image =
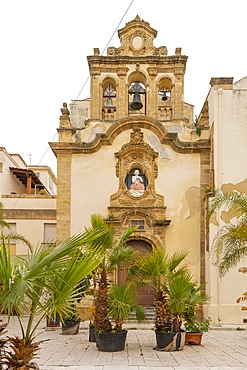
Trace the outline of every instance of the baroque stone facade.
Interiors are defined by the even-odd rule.
[[[132,225],[140,226],[131,238],[131,245],[153,248],[163,248],[169,253],[183,249],[188,250],[188,259],[195,277],[200,282],[205,282],[205,194],[204,190],[210,182],[210,133],[209,126],[203,124],[199,135],[193,117],[193,106],[184,102],[184,76],[186,68],[187,56],[183,55],[181,48],[176,48],[174,55],[169,55],[166,46],[155,47],[152,42],[158,33],[148,23],[137,16],[118,32],[121,44],[119,48],[109,47],[106,56],[101,55],[98,48],[94,48],[94,55],[88,57],[91,87],[90,99],[83,101],[72,101],[68,110],[67,103],[62,104],[59,131],[59,142],[50,144],[58,160],[57,229],[57,238],[62,239],[83,230],[85,226],[89,226],[91,213],[99,213],[106,217],[119,234]]]

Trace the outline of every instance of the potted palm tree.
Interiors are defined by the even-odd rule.
[[[80,282],[77,285],[74,299],[74,303],[71,304],[71,312],[64,315],[63,316],[61,321],[62,323],[62,334],[72,335],[80,333],[79,332],[80,324],[81,320],[77,307],[79,303],[84,296],[86,291],[90,284],[90,281],[91,275],[88,275]]]
[[[94,272],[96,281],[93,318],[97,348],[102,351],[118,351],[123,349],[123,346],[117,343],[120,337],[119,333],[123,331],[122,326],[118,324],[132,311],[137,307],[136,303],[132,300],[133,305],[131,309],[127,310],[126,300],[134,297],[134,286],[132,285],[122,289],[115,287],[111,291],[112,281],[112,274],[123,261],[126,265],[133,264],[135,254],[134,250],[126,246],[126,242],[136,229],[136,227],[129,228],[118,238],[113,229],[101,215],[96,214],[91,216],[91,227],[89,231],[93,230],[101,232],[102,236],[100,236],[92,242],[92,246],[101,248],[104,257]],[[111,341],[108,338],[115,334],[113,342],[117,346],[114,348],[101,343]],[[118,294],[118,299],[111,299],[113,293],[120,293],[118,289],[121,289],[122,297]],[[114,328],[110,319],[110,315],[116,319]],[[119,317],[116,316],[116,312],[121,309],[122,304],[123,311],[119,313]],[[126,336],[126,332],[122,336]]]
[[[186,303],[192,286],[191,275],[185,262],[187,253],[183,252],[176,252],[169,256],[162,250],[158,249],[154,249],[149,255],[140,257],[136,262],[134,266],[130,268],[129,278],[135,277],[143,280],[153,286],[156,291],[156,296],[154,302],[156,308],[155,319],[156,349],[167,351],[181,350],[184,346],[185,337],[185,333],[181,328],[183,316],[186,308]]]
[[[96,340],[96,344],[97,348],[101,351],[108,352],[116,352],[124,350],[126,341],[127,334],[127,330],[123,329],[123,325],[125,320],[129,318],[132,312],[136,313],[136,318],[139,322],[146,318],[145,311],[143,307],[137,304],[136,299],[136,289],[134,285],[128,284],[123,284],[121,285],[116,285],[111,288],[108,295],[109,306],[108,309],[108,314],[111,319],[111,323],[113,323],[111,332],[103,332],[99,331],[95,333]]]
[[[58,313],[60,317],[71,313],[74,301],[79,294],[78,287],[82,279],[90,273],[101,262],[102,256],[100,249],[96,247],[88,250],[86,246],[92,242],[93,238],[99,237],[99,232],[93,231],[76,235],[61,243],[55,248],[49,247],[45,249],[42,245],[30,253],[25,259],[10,255],[10,245],[3,236],[0,241],[0,302],[1,312],[7,312],[8,316],[14,311],[19,323],[21,331],[21,337],[16,336],[8,339],[14,352],[8,352],[4,359],[6,365],[10,368],[22,367],[26,369],[35,368],[32,361],[39,349],[40,341],[35,341],[35,336],[36,330],[39,325],[46,317]],[[44,292],[48,290],[49,294],[49,298],[44,300]],[[27,317],[27,323],[25,323],[24,312]]]
[[[79,333],[80,323],[81,319],[78,316],[76,312],[75,313],[71,313],[69,316],[64,316],[62,319],[62,334],[69,335],[74,335]]]

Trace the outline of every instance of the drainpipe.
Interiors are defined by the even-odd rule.
[[[217,183],[216,187],[217,189],[221,189],[222,177],[222,155],[221,151],[222,135],[222,101],[223,89],[219,88],[217,92],[218,96],[218,115],[217,140],[217,145],[218,149],[217,154]],[[219,325],[221,322],[221,304],[222,300],[221,293],[221,283],[222,283],[221,279],[218,273],[217,280],[217,295],[218,319]],[[216,215],[217,220],[218,230],[219,232],[220,226],[220,215],[218,211]]]

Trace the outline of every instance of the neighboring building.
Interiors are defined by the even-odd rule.
[[[49,143],[57,158],[58,183],[57,208],[57,238],[62,239],[81,231],[90,224],[90,216],[94,213],[99,213],[107,218],[118,234],[123,232],[128,226],[139,225],[138,229],[130,240],[129,245],[143,253],[147,253],[153,248],[164,248],[169,254],[176,250],[187,249],[188,259],[195,279],[202,283],[208,280],[207,290],[214,294],[218,283],[209,261],[209,236],[206,216],[208,197],[204,190],[214,182],[213,173],[213,150],[218,139],[212,134],[212,124],[217,125],[217,121],[213,116],[217,111],[210,108],[212,91],[209,95],[197,122],[194,122],[193,105],[184,102],[184,77],[186,68],[187,56],[182,54],[181,48],[176,48],[174,55],[169,55],[166,46],[155,47],[152,42],[158,33],[149,24],[137,17],[118,32],[121,44],[120,48],[108,47],[107,56],[101,56],[98,48],[94,48],[94,55],[88,57],[88,61],[91,81],[91,99],[71,102],[69,111],[66,102],[61,109],[60,125],[58,129],[59,143]],[[213,297],[205,313],[210,315],[214,322],[218,322],[218,304]],[[239,306],[230,319],[226,313],[222,314],[222,322],[243,322]],[[148,289],[139,296],[139,302],[146,306],[152,305],[152,291]],[[235,307],[233,293],[231,302],[224,294],[224,306]],[[118,283],[125,278],[125,270],[119,270],[117,276]],[[222,82],[224,92],[228,93],[231,85]],[[243,100],[247,101],[246,93],[242,90]],[[244,172],[237,177],[243,181]]]
[[[211,188],[225,192],[231,192],[234,190],[247,194],[247,166],[246,162],[247,156],[247,76],[239,81],[233,83],[233,78],[212,78],[210,82],[211,87],[199,117],[198,123],[205,124],[210,127],[211,152],[210,169],[210,180],[209,184]],[[217,271],[212,265],[210,258],[210,247],[214,238],[219,230],[227,223],[232,222],[226,212],[218,213],[210,220],[209,231],[207,235],[206,250],[206,272],[207,290],[211,298],[209,313],[215,322],[224,323],[242,323],[247,321],[246,309],[241,310],[241,305],[236,304],[236,299],[241,296],[246,290],[246,275],[238,273],[238,268],[242,266],[247,266],[247,261],[243,261],[235,268],[231,269],[223,279],[219,279]],[[205,205],[207,210],[208,200],[213,194],[208,193]]]
[[[9,223],[11,232],[19,234],[23,236],[35,247],[41,243],[46,243],[56,240],[56,179],[50,167],[46,166],[28,166],[19,154],[9,154],[2,146],[0,149],[0,186],[1,202],[3,205],[3,215],[5,220]],[[27,247],[21,242],[12,242],[12,254],[25,255],[27,252]]]

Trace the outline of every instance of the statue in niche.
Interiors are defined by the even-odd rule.
[[[130,190],[145,190],[145,187],[143,183],[143,178],[139,175],[139,171],[137,168],[134,172],[134,175],[132,177],[132,184],[130,186]]]
[[[140,173],[139,169],[133,169],[130,174],[127,175],[125,182],[132,196],[133,196],[137,197],[142,195],[146,188],[147,184],[147,180],[145,176],[141,174]]]

